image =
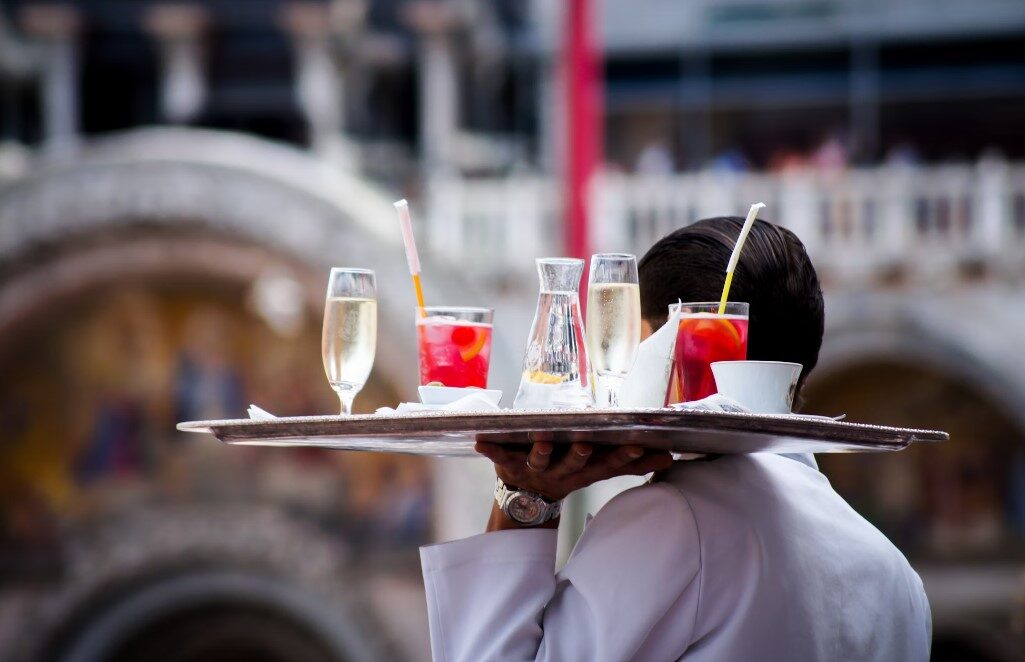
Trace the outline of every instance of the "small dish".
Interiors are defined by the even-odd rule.
[[[753,413],[781,415],[790,415],[798,383],[802,368],[801,364],[789,362],[745,360],[712,362],[711,366],[718,393],[734,400]]]
[[[502,397],[503,391],[494,389],[482,389],[470,387],[424,386],[418,386],[421,403],[435,406],[446,405],[469,395],[477,395],[497,407]]]

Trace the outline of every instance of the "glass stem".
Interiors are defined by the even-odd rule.
[[[617,375],[601,375],[598,379],[600,385],[605,392],[604,405],[609,408],[617,408],[620,406],[619,399],[619,392],[625,377]]]
[[[351,415],[352,405],[356,394],[356,390],[348,389],[336,391],[340,401],[341,407],[341,415]]]

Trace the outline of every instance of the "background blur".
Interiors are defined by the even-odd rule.
[[[79,1],[3,0],[0,14],[0,658],[15,660],[224,660],[427,659],[426,622],[416,545],[480,531],[490,499],[490,467],[480,462],[223,446],[174,431],[175,421],[240,416],[252,401],[279,415],[335,412],[338,405],[319,364],[320,319],[328,266],[363,266],[379,272],[380,321],[378,363],[355,408],[364,412],[416,396],[413,304],[391,200],[410,197],[424,261],[427,301],[497,308],[491,382],[511,394],[537,294],[533,257],[614,249],[641,253],[664,233],[707,215],[743,214],[752,201],[766,201],[765,217],[793,228],[805,242],[827,286],[827,337],[805,410],[869,422],[947,429],[951,443],[894,454],[819,457],[835,487],[897,544],[922,575],[934,609],[937,660],[1025,660],[1025,91],[1025,4],[1018,0],[547,0]],[[575,503],[565,537],[616,488],[606,486]]]

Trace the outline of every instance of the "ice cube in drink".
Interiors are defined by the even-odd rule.
[[[450,316],[428,316],[418,319],[417,325],[419,364],[421,385],[436,383],[451,387],[473,387],[486,388],[491,347],[492,329],[491,324],[460,320]]]

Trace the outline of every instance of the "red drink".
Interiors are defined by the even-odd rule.
[[[423,317],[417,321],[418,348],[421,386],[437,382],[449,387],[475,387],[486,388],[491,346],[492,325],[459,320],[447,317]]]
[[[683,314],[680,319],[672,373],[665,404],[699,400],[717,392],[711,366],[714,361],[746,360],[748,332],[748,315],[720,315],[713,313]]]

